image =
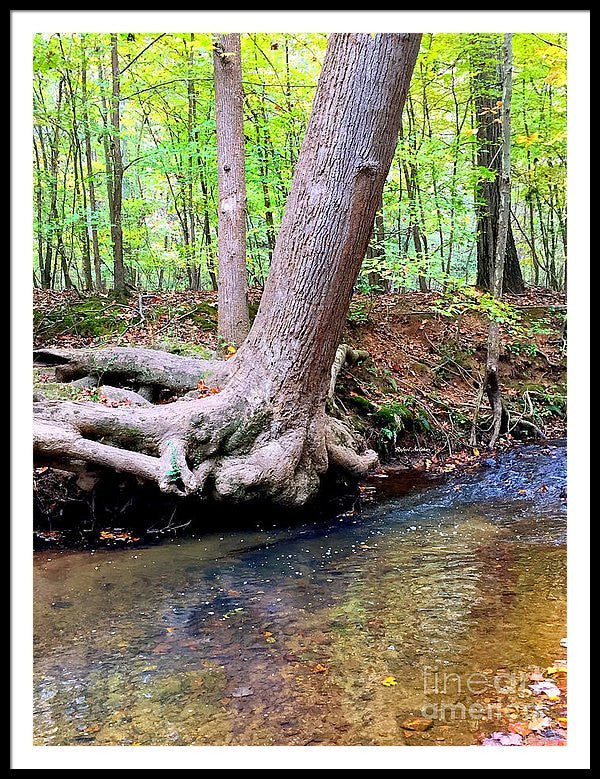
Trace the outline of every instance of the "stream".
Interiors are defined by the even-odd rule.
[[[508,711],[533,705],[523,674],[552,663],[566,629],[566,448],[558,445],[517,447],[471,470],[407,493],[397,475],[371,479],[363,490],[365,500],[361,512],[301,524],[262,526],[249,514],[247,528],[181,538],[153,546],[74,551],[42,550],[34,555],[34,745],[311,745],[478,744],[482,734],[501,729]],[[400,727],[408,719],[425,715],[434,725],[421,732]]]

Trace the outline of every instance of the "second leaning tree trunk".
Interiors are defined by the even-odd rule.
[[[331,367],[340,341],[353,287],[365,252],[396,145],[403,106],[419,47],[420,34],[337,34],[331,35],[260,307],[248,337],[232,360],[220,364],[219,393],[209,397],[138,409],[90,408],[93,404],[35,402],[37,455],[64,461],[80,458],[157,481],[163,489],[240,500],[260,497],[287,505],[301,505],[316,494],[322,477],[331,467],[358,476],[377,461],[374,452],[363,451],[348,427],[325,413]],[[102,371],[102,351],[86,362]],[[107,375],[120,356],[112,352],[105,362]],[[69,363],[77,358],[64,353],[55,358]],[[138,374],[144,374],[144,358],[138,358]],[[211,365],[202,367],[210,379]],[[153,383],[150,370],[144,380]]]
[[[218,333],[225,343],[241,344],[249,331],[249,321],[247,299],[246,244],[246,200],[243,117],[243,98],[240,33],[214,35],[214,61],[218,178],[218,243],[219,265],[218,298]]]

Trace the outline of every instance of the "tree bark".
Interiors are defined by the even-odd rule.
[[[188,144],[188,169],[187,173],[189,225],[189,258],[191,266],[191,289],[199,289],[200,275],[199,270],[196,266],[196,229],[194,187],[194,169],[196,165],[198,150],[198,133],[196,127],[196,95],[193,77],[194,69],[194,33],[190,35],[190,51],[188,61],[189,76],[188,81],[188,111],[187,122]]]
[[[335,356],[340,342],[349,303],[395,149],[402,110],[419,47],[420,34],[331,34],[308,125],[259,310],[246,340],[232,359],[203,366],[209,381],[219,380],[219,392],[147,408],[100,408],[90,403],[34,403],[36,456],[66,463],[91,462],[157,482],[164,491],[205,495],[235,501],[260,498],[286,505],[302,505],[315,495],[327,470],[340,470],[357,478],[377,461],[375,453],[365,449],[344,421],[327,416],[325,410]],[[115,373],[116,355],[99,351],[85,357],[97,373]],[[76,355],[57,355],[65,366],[76,364]],[[137,370],[143,370],[145,358],[140,356]]]
[[[92,243],[95,289],[99,292],[103,290],[101,270],[101,261],[99,245],[98,232],[96,222],[96,200],[95,187],[93,175],[91,142],[89,116],[87,101],[87,62],[84,50],[81,74],[82,91],[83,115],[85,142],[86,169],[89,195],[89,225],[92,238]]]
[[[218,299],[218,333],[225,343],[241,345],[249,330],[249,321],[247,297],[246,244],[246,198],[243,120],[243,99],[240,34],[234,33],[214,36],[214,65],[218,174],[218,244],[219,266]]]
[[[53,232],[56,236],[56,247],[55,260],[57,264],[61,237],[61,229],[58,225],[58,173],[61,107],[64,78],[60,78],[58,86],[56,104],[56,119],[53,138],[50,150],[50,198],[49,219]],[[45,268],[44,278],[48,289],[52,286],[52,265],[53,241],[48,237],[46,249]]]
[[[70,70],[60,34],[58,38],[65,65],[65,77],[70,99],[72,120],[74,192],[73,197],[73,213],[76,213],[78,199],[80,195],[80,184],[83,203],[83,211],[87,214],[87,201],[83,173],[81,144],[79,133],[75,93],[73,86]],[[89,236],[86,225],[83,232],[83,240],[82,263],[84,279],[84,288],[89,291],[93,288]],[[75,231],[75,222],[71,230]]]
[[[122,215],[123,165],[121,150],[120,131],[120,81],[117,34],[112,33],[111,38],[112,105],[111,110],[112,137],[110,142],[112,169],[111,229],[113,248],[114,290],[117,297],[125,297],[126,290],[123,250]]]
[[[36,236],[38,251],[38,262],[40,286],[43,288],[49,288],[49,279],[47,280],[45,273],[42,227],[43,223],[43,203],[42,180],[42,172],[37,142],[34,134],[33,143],[36,164],[35,165],[35,189],[36,211],[37,224],[36,225]]]
[[[510,114],[512,91],[512,34],[506,33],[504,37],[503,56],[503,85],[501,115],[501,154],[499,178],[499,196],[498,221],[494,262],[491,283],[491,291],[494,298],[501,299],[503,291],[504,268],[507,255],[506,250],[510,227],[511,181],[511,125]],[[493,418],[492,433],[489,445],[493,449],[504,424],[506,427],[506,411],[503,402],[498,373],[498,368],[500,349],[500,333],[498,321],[490,321],[488,335],[488,351],[485,376],[485,387],[492,410]]]
[[[477,252],[477,286],[491,292],[496,252],[500,199],[501,153],[499,116],[502,97],[499,74],[500,54],[495,35],[477,35],[472,48],[472,64],[475,71],[475,102],[478,130],[477,166],[492,171],[495,175],[493,180],[485,178],[479,182],[476,192],[476,206],[478,231]],[[504,290],[518,294],[524,292],[524,284],[513,234],[509,223],[505,250],[503,285]]]
[[[218,283],[215,268],[214,254],[210,224],[209,208],[208,189],[202,170],[200,170],[200,184],[202,192],[203,206],[203,226],[204,242],[206,254],[206,265],[211,284],[212,291],[217,291]]]

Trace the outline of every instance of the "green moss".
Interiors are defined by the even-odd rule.
[[[391,427],[400,430],[404,428],[406,423],[413,421],[414,417],[413,411],[405,404],[398,402],[393,402],[388,404],[384,404],[380,406],[374,417],[375,422],[381,427]]]
[[[249,450],[255,442],[258,435],[266,429],[270,423],[272,416],[271,412],[267,409],[254,414],[249,418],[240,424],[236,424],[231,434],[222,447],[223,452],[227,454],[233,451],[243,452]]]
[[[193,324],[204,330],[212,330],[216,329],[218,316],[216,306],[213,305],[207,302],[197,304],[194,310],[190,313],[189,318]]]
[[[349,396],[348,401],[363,410],[367,413],[371,413],[377,411],[378,407],[365,397],[357,394],[353,394]]]
[[[183,325],[190,323],[207,331],[216,329],[218,316],[216,306],[207,301],[203,301],[192,306],[188,305],[175,306],[164,303],[151,306],[146,316],[149,321],[156,322],[160,320],[163,325],[172,320],[171,324]],[[163,317],[164,321],[160,319]]]
[[[165,339],[157,343],[151,347],[181,356],[191,356],[203,359],[214,359],[214,351],[205,346],[188,342],[180,341],[176,339]]]
[[[92,337],[105,336],[120,331],[124,326],[124,321],[117,316],[117,310],[111,307],[110,303],[103,299],[92,298],[79,302],[69,304],[48,312],[34,310],[33,316],[34,328],[37,337],[51,338],[61,334],[70,333],[86,337]]]
[[[82,389],[81,387],[75,387],[68,383],[48,382],[34,382],[33,387],[34,392],[40,392],[49,400],[78,400]]]

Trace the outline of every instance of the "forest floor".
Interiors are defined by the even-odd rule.
[[[485,397],[481,403],[476,447],[468,446],[485,364],[488,321],[485,311],[486,298],[469,289],[443,295],[436,292],[356,295],[351,303],[344,341],[369,352],[371,358],[360,366],[344,368],[338,379],[338,404],[352,416],[371,447],[378,450],[383,461],[394,460],[398,465],[445,471],[480,456],[485,447],[489,407]],[[128,303],[119,303],[106,296],[85,296],[75,291],[34,290],[34,347],[152,346],[177,353],[209,357],[224,350],[216,335],[216,292],[162,292],[134,294]],[[509,433],[499,443],[501,449],[517,439],[563,438],[566,434],[566,302],[563,294],[530,287],[523,296],[505,295],[506,309],[498,314],[503,317],[500,380],[510,415]],[[48,396],[84,400],[96,400],[87,389],[56,385],[46,369],[34,369],[34,388]],[[250,290],[251,317],[258,307],[260,291]]]

